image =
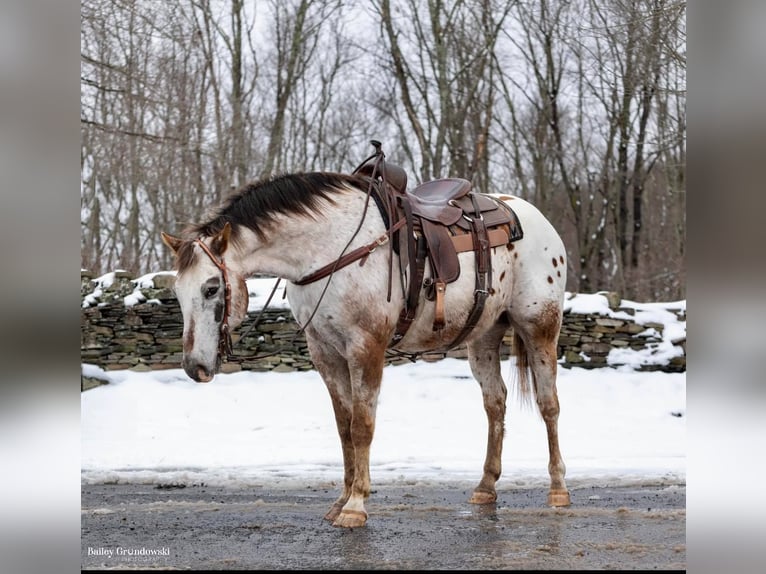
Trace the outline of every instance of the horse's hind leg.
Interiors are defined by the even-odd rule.
[[[488,430],[487,447],[482,479],[470,498],[470,503],[479,504],[494,503],[497,497],[495,485],[501,474],[501,462],[507,390],[501,374],[500,365],[499,347],[508,325],[505,321],[501,320],[487,333],[469,342],[467,346],[469,362],[473,374],[481,386],[484,406],[488,421]]]
[[[558,430],[559,404],[556,385],[557,369],[557,344],[561,321],[561,307],[552,301],[542,307],[542,311],[530,321],[514,324],[515,329],[514,340],[520,377],[522,381],[526,380],[525,373],[527,366],[531,369],[537,405],[546,425],[549,450],[549,463],[548,467],[551,483],[548,499],[549,506],[570,506],[570,498],[564,479],[566,469],[559,449]]]

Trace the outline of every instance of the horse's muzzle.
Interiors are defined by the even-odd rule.
[[[210,371],[200,364],[192,364],[190,365],[184,365],[184,369],[188,376],[198,383],[206,383],[211,381],[214,377],[215,373]]]

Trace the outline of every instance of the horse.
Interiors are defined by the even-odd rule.
[[[391,224],[369,200],[369,177],[327,171],[284,174],[247,184],[223,201],[205,222],[188,225],[179,237],[162,232],[162,240],[174,253],[176,277],[174,288],[183,316],[183,369],[194,382],[210,382],[220,368],[226,337],[245,319],[249,300],[245,279],[259,273],[285,279],[289,306],[304,333],[311,358],[329,392],[342,448],[344,478],[341,492],[324,517],[337,527],[364,527],[369,517],[364,505],[370,494],[369,451],[375,430],[376,407],[388,350],[407,294],[404,288],[391,288],[391,269],[399,265],[403,250],[378,248],[390,239]],[[500,477],[507,389],[501,374],[500,351],[505,332],[512,327],[520,398],[529,402],[534,398],[548,433],[550,488],[547,501],[552,508],[571,504],[558,439],[557,344],[562,320],[566,275],[566,251],[559,234],[538,209],[520,197],[493,194],[515,212],[525,231],[522,240],[491,248],[491,266],[494,278],[480,317],[464,341],[472,373],[480,386],[488,423],[486,454],[481,478],[468,502],[480,505],[496,503],[496,483]],[[394,345],[397,350],[415,355],[444,348],[460,334],[475,301],[474,267],[477,263],[471,252],[459,253],[460,275],[443,294],[444,327],[434,328],[435,304],[421,288],[417,311],[405,336]],[[361,251],[364,255],[340,264],[341,254]],[[307,282],[302,279],[329,267],[321,280]],[[425,269],[426,284],[432,269]]]

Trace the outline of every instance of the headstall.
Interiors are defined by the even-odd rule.
[[[228,271],[223,258],[218,259],[211,251],[207,245],[198,238],[195,241],[208,256],[214,264],[221,272],[224,284],[225,291],[224,308],[223,316],[219,328],[219,341],[218,350],[219,358],[226,359],[231,355],[232,349],[232,342],[230,330],[228,322],[231,310],[231,287],[228,276]]]

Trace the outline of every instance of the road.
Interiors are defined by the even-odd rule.
[[[496,505],[476,506],[468,504],[470,485],[454,483],[376,486],[366,507],[370,516],[366,527],[350,530],[334,528],[322,518],[339,492],[334,485],[316,484],[299,487],[260,486],[241,489],[204,486],[160,485],[82,485],[81,553],[83,569],[202,569],[225,570],[258,569],[560,569],[686,569],[686,485],[673,485],[570,488],[572,506],[565,509],[546,508],[546,490],[500,488]]]

